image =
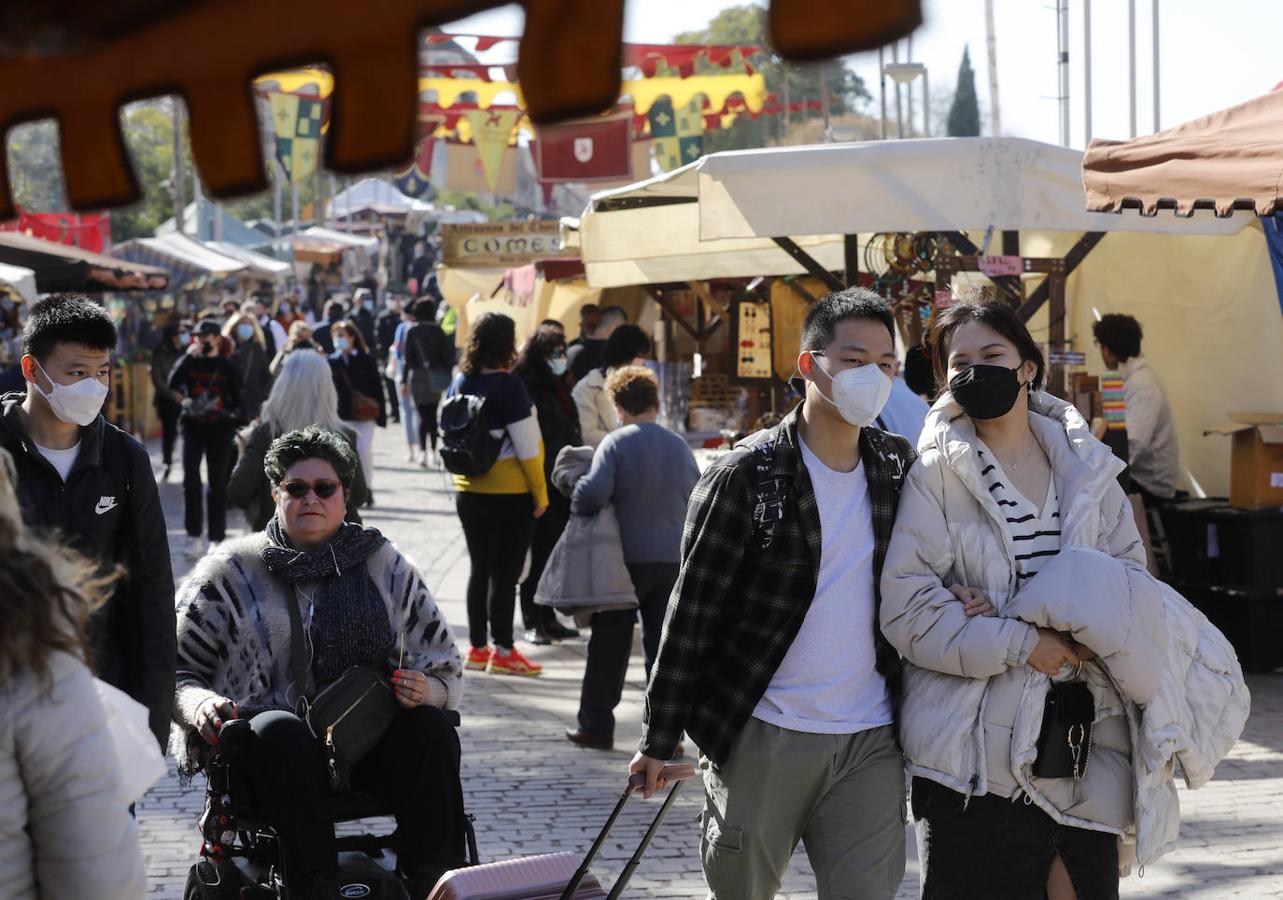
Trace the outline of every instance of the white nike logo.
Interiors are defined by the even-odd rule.
[[[102,496],[95,507],[95,514],[102,515],[117,507],[117,502],[116,497]]]

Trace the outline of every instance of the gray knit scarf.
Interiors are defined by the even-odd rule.
[[[384,601],[369,574],[365,561],[388,541],[378,530],[344,522],[327,545],[308,551],[296,550],[274,516],[265,529],[270,542],[259,554],[273,575],[289,583],[317,581],[315,589],[308,595],[312,609],[310,634],[313,651],[311,675],[318,690],[335,680],[352,665],[363,665],[382,669],[394,645],[395,636]]]
[[[267,525],[265,530],[270,542],[259,554],[273,575],[287,581],[327,579],[331,576],[342,577],[345,570],[358,569],[364,572],[363,562],[388,541],[379,530],[345,522],[326,545],[307,551],[297,551],[282,527],[278,517],[274,516]]]

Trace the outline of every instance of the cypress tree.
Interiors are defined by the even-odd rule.
[[[980,136],[980,116],[975,84],[975,79],[969,56],[969,47],[964,47],[964,53],[959,67],[955,91],[947,122],[947,135],[952,136]]]

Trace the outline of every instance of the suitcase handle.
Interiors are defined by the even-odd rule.
[[[692,763],[673,763],[664,766],[658,776],[658,781],[668,785],[691,778],[697,773]],[[642,789],[646,783],[645,773],[639,772],[630,775],[627,786],[627,792],[631,793]]]
[[[652,821],[636,851],[626,866],[608,896],[608,900],[619,897],[662,823],[682,783],[696,774],[695,767],[689,763],[666,764],[658,776],[671,786],[663,803]],[[635,773],[629,776],[627,786],[583,861],[560,896],[560,900],[572,900],[576,891],[631,796],[645,786],[645,773]]]

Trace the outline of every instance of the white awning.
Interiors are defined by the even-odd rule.
[[[150,238],[139,238],[131,242],[143,247],[181,267],[219,276],[229,275],[246,269],[247,265],[242,261],[210,248],[195,239],[176,232]]]
[[[35,303],[38,298],[35,272],[28,268],[0,263],[0,283],[9,286],[24,301],[28,303]]]
[[[798,274],[804,269],[772,242],[771,237],[791,237],[828,269],[842,269],[842,235],[883,232],[1016,230],[1077,232],[1108,231],[1214,235],[1234,233],[1252,220],[1247,215],[1226,220],[1207,215],[1177,221],[1085,212],[1083,204],[1080,151],[1018,138],[950,138],[830,144],[717,153],[675,171],[625,187],[594,194],[579,224],[579,240],[589,283],[597,287],[735,276]]]
[[[205,244],[211,249],[221,254],[243,262],[259,277],[274,279],[285,279],[291,271],[291,263],[227,242],[209,241]]]
[[[300,233],[305,236],[312,237],[338,244],[359,249],[367,253],[375,251],[378,246],[378,239],[373,237],[366,237],[319,226],[312,226]]]

